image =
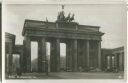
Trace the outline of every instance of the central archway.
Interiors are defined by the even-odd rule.
[[[37,72],[38,70],[38,43],[37,42],[33,42],[32,40],[31,45],[31,72]]]
[[[64,43],[60,43],[60,71],[64,72],[65,70],[66,72],[66,44]]]

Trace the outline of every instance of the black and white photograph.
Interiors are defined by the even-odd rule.
[[[126,75],[125,73],[126,71],[126,30],[126,8],[125,3],[115,4],[66,4],[60,3],[62,4],[5,4],[4,9],[5,14],[4,15],[4,34],[5,39],[4,44],[5,42],[5,71],[5,79],[43,79],[41,80],[48,79],[124,79]]]

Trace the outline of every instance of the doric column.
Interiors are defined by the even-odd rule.
[[[46,67],[45,69],[46,65],[46,45],[45,38],[41,38],[38,42],[38,72],[45,72],[45,71]]]
[[[119,67],[122,72],[123,69],[123,53],[120,53],[119,58]]]
[[[54,57],[55,50],[55,46],[54,41],[49,42],[51,43],[50,52],[51,50],[50,55],[50,71],[53,72],[55,71],[55,55]]]
[[[22,70],[24,70],[23,65],[23,47],[20,53],[20,59],[19,64],[20,62],[20,68],[21,72],[25,72]]]
[[[114,55],[110,55],[110,69],[112,69],[112,56]]]
[[[115,54],[114,63],[116,68],[119,69],[120,69],[120,66],[119,63],[120,65],[119,58],[120,60],[119,55],[121,54],[117,53]]]
[[[69,68],[69,58],[70,54],[69,49],[69,45],[70,44],[66,43],[66,70],[70,69]]]
[[[66,70],[69,71],[67,70],[72,70],[72,61],[71,48],[71,44],[72,43],[68,42],[66,44]]]
[[[86,42],[85,40],[81,40],[83,41],[82,46],[82,50],[81,48],[82,52],[82,59],[81,57],[82,62],[82,66],[84,70],[87,68],[87,59],[86,61],[87,57],[86,54],[87,56],[86,52],[87,54],[86,49],[87,49]]]
[[[85,60],[86,62],[85,58],[86,59],[85,49],[86,49],[85,45],[85,41],[81,40],[77,40],[77,61],[78,59],[77,64],[78,67],[77,67],[79,71],[83,71],[84,67],[85,69],[86,64]]]
[[[26,50],[26,40],[24,38],[23,43],[23,56],[22,63],[22,67],[23,71],[21,72],[26,72],[27,70],[27,63]]]
[[[87,62],[87,67],[89,68],[90,67],[89,63],[90,64],[89,51],[90,47],[89,46],[89,40],[87,40],[86,43],[86,52],[87,60],[86,58]]]
[[[101,69],[101,41],[99,41],[98,44],[98,68]]]
[[[56,39],[56,50],[57,62],[57,71],[60,71],[60,39]]]
[[[73,71],[77,71],[77,39],[76,39],[74,40],[73,41],[73,49],[72,47],[73,51],[73,64],[74,62],[73,67]]]
[[[50,62],[50,68],[52,72],[55,72],[60,71],[60,40],[58,39],[53,39],[55,40],[51,41],[51,49]]]
[[[26,54],[27,62],[27,72],[31,72],[31,41],[29,37],[26,37],[26,41],[25,39],[26,43],[25,46],[26,50]]]
[[[13,58],[12,49],[12,45],[9,46],[9,50],[8,59],[9,59],[8,63],[9,71],[8,69],[9,74],[12,74],[13,70]]]

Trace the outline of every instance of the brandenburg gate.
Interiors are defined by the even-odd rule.
[[[68,70],[75,71],[73,72],[78,71],[79,67],[81,67],[84,71],[88,71],[91,69],[101,69],[101,43],[102,39],[101,38],[104,33],[103,33],[99,31],[100,27],[99,26],[95,26],[81,25],[76,22],[72,21],[74,20],[74,13],[71,17],[70,13],[67,17],[64,16],[64,12],[62,11],[58,13],[58,15],[57,20],[54,22],[49,22],[46,18],[46,21],[28,20],[27,18],[25,21],[23,29],[22,34],[24,37],[23,43],[24,47],[24,52],[22,58],[23,70],[26,72],[31,72],[31,41],[35,41],[38,42],[38,72],[45,72],[46,70],[46,64],[44,63],[46,60],[46,42],[50,42],[51,47],[50,48],[50,71],[53,72],[59,72],[60,70],[60,43],[65,43],[66,45],[66,69]]]

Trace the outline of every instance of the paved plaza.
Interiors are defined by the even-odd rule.
[[[88,72],[90,73],[86,72],[61,72],[51,73],[51,72],[47,75],[44,73],[27,73],[21,74],[23,75],[19,77],[15,76],[14,75],[9,77],[10,78],[23,79],[27,78],[25,79],[123,79],[123,73],[113,73],[99,72]]]

